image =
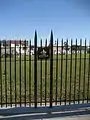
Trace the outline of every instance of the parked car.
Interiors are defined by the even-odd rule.
[[[63,50],[64,51],[58,51],[58,54],[63,54],[67,53]],[[54,54],[57,55],[57,51],[56,50]]]
[[[57,55],[57,51],[56,50],[54,54]],[[58,54],[61,54],[60,50],[59,52],[58,50]]]

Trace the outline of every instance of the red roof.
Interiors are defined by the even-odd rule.
[[[15,40],[11,40],[11,44],[21,44],[19,43],[24,44],[25,41]]]

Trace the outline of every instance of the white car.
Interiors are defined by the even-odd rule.
[[[56,50],[54,54],[55,54],[56,56],[57,52]],[[59,52],[58,50],[58,54],[61,54],[60,50]]]

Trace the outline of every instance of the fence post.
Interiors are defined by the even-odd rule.
[[[66,65],[65,70],[66,68],[65,73],[65,106],[67,102],[67,72],[68,60],[68,38],[66,42],[67,43],[66,48],[66,59],[65,57],[66,61]]]
[[[61,57],[61,66],[60,64],[61,68],[60,69],[61,73],[60,71],[61,77],[60,80],[61,78],[60,85],[60,104],[61,106],[62,94],[62,86],[63,80],[62,82],[63,76],[63,40],[62,38],[61,47],[61,52],[62,50]]]
[[[6,104],[6,108],[7,106],[7,70],[6,57],[6,39],[5,42],[5,69],[4,67],[5,71],[4,69],[5,82],[5,92]]]
[[[53,32],[51,31],[50,44],[50,55],[51,53],[50,58],[50,107],[52,107],[52,103],[53,95]]]
[[[57,92],[58,84],[58,38],[57,41],[57,48],[56,52],[57,50],[56,59],[56,90],[55,95],[56,93],[55,100],[56,100],[55,104],[57,105],[57,97],[58,95],[57,94],[58,90]]]
[[[35,31],[34,45],[34,96],[35,108],[37,108],[37,32]]]
[[[90,93],[89,88],[90,90],[90,39],[89,42],[89,47],[88,45],[89,49],[89,52],[88,50],[89,54],[88,65],[88,76],[87,89],[87,104],[89,101],[89,97]]]
[[[81,51],[82,43],[82,39],[80,39],[80,57],[79,70],[79,85],[78,98],[78,104],[80,104],[80,97],[81,95],[80,96],[81,86],[81,64],[82,66],[81,62],[81,58],[82,56]]]
[[[40,105],[42,105],[42,58],[41,60],[40,63],[41,61],[40,70]],[[42,48],[42,40],[41,38],[41,43],[40,47]]]
[[[2,41],[0,39],[0,84],[1,84],[0,88],[0,92],[1,100],[0,99],[1,103],[1,108],[2,106],[2,57],[1,52],[2,54],[2,48],[1,47]]]
[[[30,48],[29,53],[29,106],[31,106],[31,84],[32,86],[31,77],[31,41],[30,39],[30,43],[29,50]]]
[[[84,53],[84,74],[83,87],[83,104],[84,102],[85,97],[85,93],[86,85],[85,87],[86,79],[86,56],[87,58],[86,53],[86,38],[85,40]]]
[[[76,43],[75,56],[75,70],[74,83],[74,103],[75,105],[76,95],[76,90],[77,78],[77,40],[76,38]]]
[[[12,56],[11,53],[12,55],[11,50],[11,39],[10,42],[10,103],[12,108],[12,75],[11,64],[12,64],[11,57]],[[8,96],[7,95],[7,97],[8,97]]]
[[[15,42],[15,108],[17,105],[16,101],[17,103],[17,86],[16,73],[16,69],[17,71],[16,66],[16,39]]]
[[[24,99],[25,105],[26,107],[26,95],[27,97],[26,90],[26,71],[27,73],[26,68],[26,39],[24,42],[24,49],[25,47],[24,52],[24,90],[25,94],[24,92],[25,96],[25,99],[24,97],[25,101]]]
[[[71,99],[72,95],[71,97],[72,93],[72,62],[73,64],[72,59],[73,56],[72,55],[72,50],[73,40],[71,38],[71,49],[70,62],[70,87],[69,92],[70,90],[69,95],[69,106],[71,103]]]
[[[46,103],[47,99],[47,59],[45,59],[45,107],[46,105],[47,101]],[[45,46],[47,49],[47,40],[46,38]]]
[[[20,108],[22,104],[22,93],[21,95],[22,86],[21,75],[22,75],[21,72],[22,67],[21,64],[21,58],[22,60],[21,55],[21,38],[20,40],[20,50],[19,57],[20,55],[19,63],[19,67],[20,73],[19,71],[20,76],[19,74],[20,79],[19,77],[20,81]]]

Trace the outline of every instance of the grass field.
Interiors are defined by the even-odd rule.
[[[87,76],[89,76],[88,73],[90,73],[89,66],[89,60],[84,61],[84,56],[82,53],[81,59],[82,57],[81,61],[79,60],[72,60],[72,67],[71,64],[71,60],[67,60],[67,65],[66,62],[66,57],[64,54],[63,57],[64,60],[59,59],[61,58],[61,55],[58,55],[58,59],[57,61],[56,58],[57,56],[54,56],[53,65],[53,100],[61,100],[65,100],[65,96],[68,101],[71,97],[72,101],[74,99],[78,100],[78,96],[80,100],[81,99],[90,99],[90,89],[89,85],[90,77]],[[17,60],[15,64],[15,58],[11,58],[12,62],[11,63],[11,69],[10,66],[10,61],[9,63],[10,58],[7,58],[6,61],[6,68],[5,65],[4,58],[2,58],[0,76],[0,95],[0,103],[2,97],[2,102],[5,103],[7,97],[7,102],[10,102],[11,99],[14,103],[15,101],[15,92],[16,94],[16,101],[19,102],[20,100],[20,79],[21,81],[21,98],[22,102],[25,102],[25,91],[26,93],[26,101],[29,102],[29,101],[33,102],[34,98],[34,59],[35,58],[31,57],[31,61],[29,61],[29,57],[26,57],[26,61],[27,60],[25,63],[23,56],[22,59],[21,63],[19,60],[21,58],[16,58]],[[46,92],[46,100],[48,101],[50,98],[50,60],[47,60],[47,62],[38,60],[37,63],[37,100],[40,101],[42,100],[43,102],[45,99],[45,90]],[[20,63],[21,65],[21,76],[20,73]],[[15,80],[16,82],[16,93],[15,90]],[[80,56],[78,53],[77,58],[80,58]],[[71,55],[66,56],[70,59]],[[75,55],[72,55],[72,59],[73,58],[75,58]],[[86,58],[90,57],[89,56],[87,53]],[[6,75],[5,77],[4,73],[6,69]],[[16,73],[15,70],[15,65],[16,67]],[[80,70],[80,66],[81,64],[81,68]],[[76,70],[75,72],[75,68],[76,66]],[[46,68],[46,72],[45,74],[45,70]],[[62,66],[62,71],[61,69]],[[42,69],[42,74],[41,72]],[[45,76],[46,73],[46,78]],[[45,86],[46,83],[46,88]],[[7,87],[4,86],[6,85]],[[66,73],[67,71],[67,75]],[[25,80],[26,78],[26,82]]]

